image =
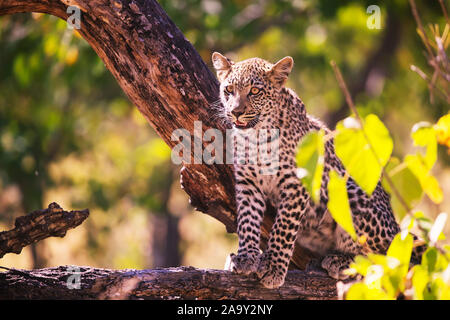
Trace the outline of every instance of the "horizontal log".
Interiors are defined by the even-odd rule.
[[[190,267],[182,267],[147,270],[115,270],[76,266],[58,266],[60,267],[31,270],[8,269],[0,275],[0,299],[112,299],[159,299],[163,300],[190,299],[208,300],[213,299],[281,299],[285,300],[296,299],[337,299],[336,281],[319,271],[289,271],[284,285],[277,289],[268,289],[263,287],[255,277],[238,275],[223,270],[201,269]]]

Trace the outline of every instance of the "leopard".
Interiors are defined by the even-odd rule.
[[[350,276],[345,271],[354,260],[355,256],[371,253],[385,254],[395,235],[401,232],[390,203],[390,196],[384,189],[380,180],[370,196],[348,175],[343,164],[336,154],[330,129],[321,121],[307,113],[304,103],[293,90],[285,86],[294,65],[293,57],[287,56],[273,64],[257,57],[235,62],[218,52],[213,52],[212,61],[220,86],[221,113],[231,127],[234,137],[251,130],[276,130],[277,134],[265,142],[271,146],[277,144],[277,161],[271,161],[266,157],[255,162],[235,161],[233,165],[237,219],[238,251],[230,255],[229,271],[248,276],[253,273],[264,287],[272,289],[283,286],[296,243],[320,256],[319,265],[332,278],[342,280]],[[299,142],[308,132],[323,130],[331,138],[326,140],[325,145],[323,173],[320,186],[319,201],[314,201],[299,178],[296,162],[296,154]],[[354,240],[332,217],[327,209],[328,197],[327,187],[331,170],[335,170],[342,177],[347,176],[346,186],[353,222],[358,239],[365,238],[364,242]],[[277,210],[264,253],[261,249],[261,226],[264,215],[269,205]],[[413,251],[411,261],[419,262],[425,247],[417,246]],[[246,155],[256,151],[253,144],[245,148]]]

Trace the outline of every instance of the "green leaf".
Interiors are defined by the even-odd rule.
[[[370,114],[364,120],[363,128],[353,125],[356,120],[348,118],[338,123],[336,128],[337,132],[336,136],[334,140],[336,153],[343,163],[346,169],[352,177],[368,195],[372,194],[381,176],[382,169],[386,164],[393,150],[393,143],[391,138],[387,129],[377,116]]]
[[[411,136],[412,136],[415,146],[425,147],[425,154],[419,152],[414,155],[407,155],[405,158],[405,162],[410,170],[418,179],[424,191],[431,200],[436,203],[442,202],[443,198],[443,193],[436,178],[429,172],[437,160],[437,139],[435,130],[428,122],[421,122],[414,125]]]
[[[393,300],[394,298],[388,295],[381,289],[370,288],[364,283],[359,282],[352,285],[348,291],[346,295],[346,300]]]
[[[299,145],[296,157],[297,166],[300,170],[300,178],[303,184],[311,196],[314,202],[318,203],[320,199],[320,189],[322,180],[324,164],[324,154],[325,150],[324,145],[324,130],[314,131],[307,134],[301,141]]]
[[[354,260],[354,261],[350,266],[350,268],[354,269],[356,272],[364,276],[366,276],[368,268],[372,265],[372,263],[367,257],[359,255],[357,255]]]
[[[450,148],[450,112],[446,115],[442,116],[434,126],[434,129],[436,133],[436,137],[439,144],[441,144]]]
[[[436,272],[441,272],[447,268],[449,264],[445,255],[440,253],[438,249],[435,247],[429,247],[425,252],[422,257],[422,263],[421,265],[427,268],[429,273]]]
[[[420,182],[410,169],[405,163],[401,163],[397,158],[391,158],[385,169],[395,188],[402,198],[410,208],[415,207],[420,201],[423,195],[423,191]],[[390,193],[393,210],[400,219],[404,217],[407,211],[395,191],[394,193],[389,183],[387,183],[385,176],[382,181],[383,186],[388,193]]]
[[[437,140],[436,133],[434,129],[430,123],[426,122],[421,122],[414,125],[412,129],[412,133],[411,135],[413,139],[415,146],[421,146],[426,148],[425,154],[423,160],[424,158],[424,163],[427,169],[430,170],[436,162],[437,158]]]
[[[356,240],[356,233],[353,225],[351,209],[350,210],[346,185],[346,179],[340,177],[336,171],[332,170],[330,172],[330,177],[328,185],[328,193],[329,197],[328,204],[328,208],[333,218],[345,231],[349,233],[354,240]]]
[[[367,256],[370,261],[374,264],[378,264],[383,266],[386,267],[388,266],[388,261],[386,256],[384,255],[372,253],[368,253]]]
[[[422,261],[421,265],[427,268],[428,272],[431,273],[435,271],[438,258],[438,253],[436,248],[434,247],[429,247],[425,252],[422,257]]]
[[[392,153],[393,149],[393,142],[391,138],[388,130],[385,126],[377,116],[373,114],[369,114],[365,119],[364,126],[364,130],[372,146],[374,152],[383,167],[386,165]]]
[[[401,274],[404,275],[408,272],[409,264],[413,247],[413,239],[412,235],[408,233],[403,239],[402,236],[402,232],[396,235],[391,243],[386,255],[386,256],[397,259],[400,262]]]
[[[424,298],[424,291],[426,288],[429,279],[427,270],[422,266],[421,265],[417,265],[413,267],[412,285],[414,289],[414,298],[418,300],[423,300]]]
[[[431,200],[436,203],[441,203],[443,199],[443,193],[436,178],[430,173],[425,160],[421,154],[417,154],[415,155],[409,155],[405,156],[405,162],[411,171],[418,179],[424,191]]]

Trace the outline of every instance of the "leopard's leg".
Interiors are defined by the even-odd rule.
[[[239,246],[237,255],[231,254],[230,256],[231,262],[229,267],[231,271],[241,274],[249,274],[256,271],[258,259],[260,254],[260,229],[261,223],[266,206],[263,194],[259,188],[248,179],[244,178],[238,176],[236,183],[236,194],[237,210],[238,214],[237,219],[237,232],[239,240]]]
[[[277,209],[277,215],[270,234],[267,249],[260,258],[257,273],[261,283],[268,288],[276,288],[283,285],[293,251],[296,239],[301,223],[302,218],[309,207],[309,196],[306,191],[301,185],[298,178],[294,175],[287,174],[279,185],[280,194]]]
[[[345,275],[344,270],[349,268],[354,259],[354,255],[336,252],[337,253],[330,253],[326,256],[324,258],[321,263],[322,268],[326,270],[329,276],[335,279],[340,280],[345,280],[350,276],[346,274]]]

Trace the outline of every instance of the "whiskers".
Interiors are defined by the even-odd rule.
[[[249,127],[249,128],[253,127],[258,123],[259,119],[259,114],[255,114],[257,115],[254,115],[252,119],[248,122],[247,127]]]
[[[217,99],[209,104],[209,109],[208,113],[212,122],[216,124],[219,127],[228,129],[232,128],[233,124],[236,120],[235,116],[233,116],[231,112],[227,112],[221,101],[221,99]],[[247,123],[246,128],[254,127],[258,123],[259,119],[259,113],[252,110],[254,112],[244,114],[239,116],[239,121]]]
[[[240,116],[239,119],[241,121],[249,122],[253,120],[253,119],[258,116],[257,115],[256,113],[251,113],[253,114],[245,114]]]
[[[208,112],[210,116],[212,121],[218,124],[218,126],[225,128],[231,128],[231,113],[226,113],[223,105],[220,98],[209,104],[209,112]]]

